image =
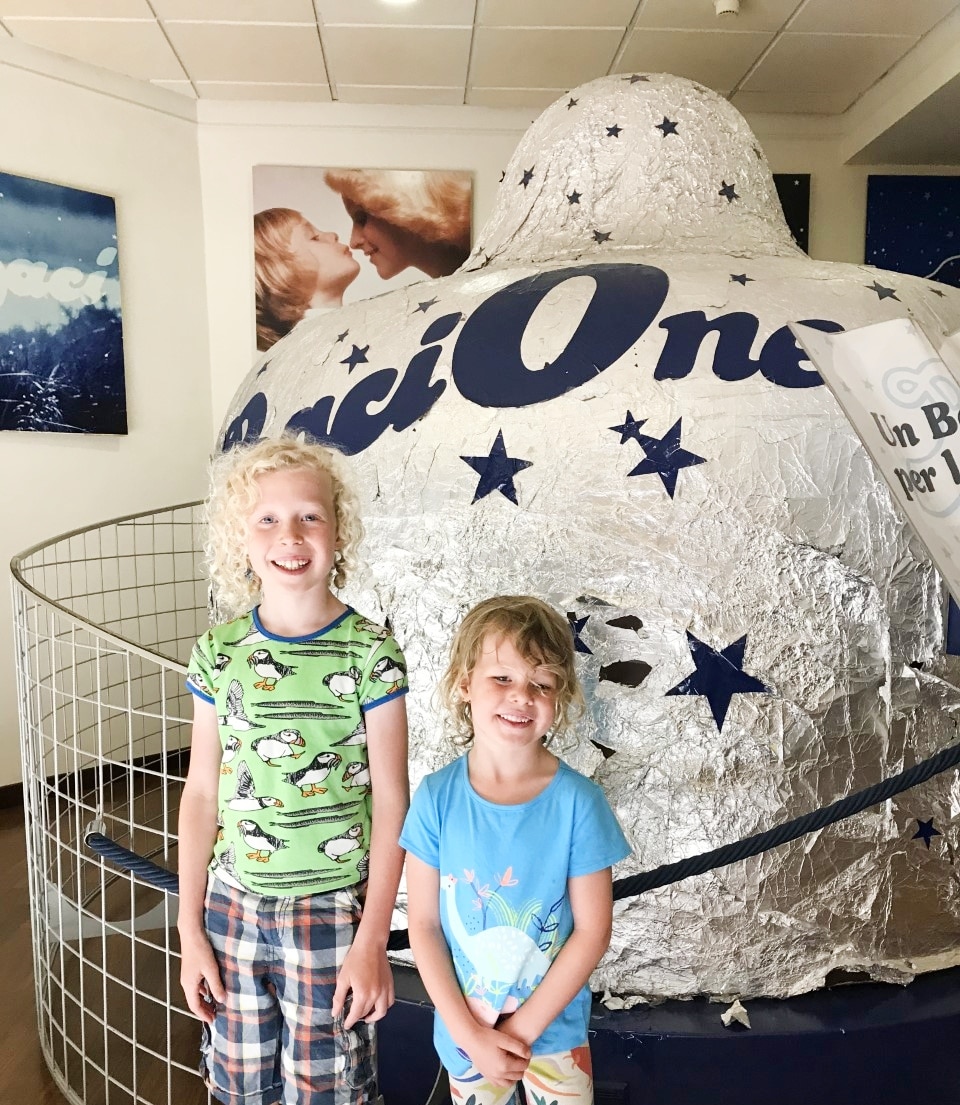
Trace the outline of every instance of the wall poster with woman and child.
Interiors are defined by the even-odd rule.
[[[255,285],[258,351],[266,351],[308,313],[328,310],[430,277],[451,275],[470,253],[472,218],[472,176],[468,171],[353,169],[283,166],[255,166],[253,172]]]

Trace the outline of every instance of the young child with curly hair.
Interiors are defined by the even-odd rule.
[[[206,632],[193,648],[187,683],[195,702],[190,763],[179,816],[181,982],[190,1008],[203,1022],[202,1069],[211,1094],[226,1105],[362,1105],[375,1095],[373,1026],[394,1000],[386,944],[403,860],[398,838],[408,801],[405,664],[391,632],[361,616],[334,593],[354,567],[363,527],[341,456],[321,446],[283,438],[233,450],[213,463],[207,554],[215,603],[230,619]]]

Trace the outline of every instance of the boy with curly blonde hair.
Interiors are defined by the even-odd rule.
[[[397,840],[408,801],[405,664],[390,631],[363,618],[334,593],[354,566],[363,526],[342,458],[325,447],[288,438],[233,450],[213,463],[207,553],[215,605],[230,619],[202,635],[191,655],[187,685],[196,698],[190,764],[180,808],[179,833],[181,980],[189,1007],[203,1021],[202,1070],[213,1096],[228,1105],[363,1105],[376,1093],[372,1027],[394,1000],[386,944],[403,858]]]

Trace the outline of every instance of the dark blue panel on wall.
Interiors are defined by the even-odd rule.
[[[960,287],[960,176],[868,176],[865,262],[887,269],[930,278]]]
[[[797,244],[806,252],[808,251],[809,231],[810,174],[774,174],[774,182],[787,224]]]
[[[946,653],[950,655],[960,655],[960,608],[951,595],[948,599],[947,623],[945,649]]]

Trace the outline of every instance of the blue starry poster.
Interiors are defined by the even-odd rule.
[[[868,177],[866,246],[865,259],[867,263],[886,269],[933,279],[954,286],[960,286],[960,176],[873,175]]]
[[[126,434],[127,426],[115,201],[108,196],[0,172],[0,430],[65,433]]]

